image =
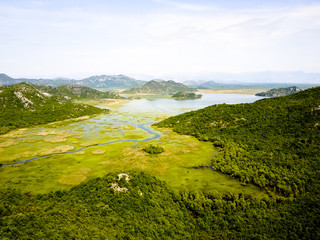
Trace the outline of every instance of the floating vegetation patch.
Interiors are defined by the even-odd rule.
[[[66,140],[68,139],[61,136],[59,136],[52,138],[48,138],[43,141],[48,142],[55,143],[68,141]]]

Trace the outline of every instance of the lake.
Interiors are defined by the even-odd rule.
[[[262,97],[258,97],[254,95],[232,94],[201,94],[203,95],[201,99],[197,99],[177,100],[164,98],[162,99],[155,99],[149,100],[145,99],[133,100],[125,104],[117,110],[120,112],[130,112],[134,113],[141,112],[166,113],[167,114],[174,115],[189,111],[195,110],[206,107],[212,105],[225,103],[229,104],[250,103],[262,99]]]
[[[132,170],[142,170],[165,181],[171,186],[178,189],[183,188],[212,192],[218,191],[239,193],[244,192],[249,193],[253,192],[255,196],[259,196],[263,193],[253,186],[242,186],[238,181],[220,173],[207,169],[194,169],[195,166],[207,166],[211,164],[211,160],[215,150],[210,142],[200,142],[196,138],[177,134],[170,129],[151,128],[152,123],[183,112],[194,110],[216,104],[225,103],[233,104],[253,102],[262,98],[251,95],[223,94],[204,94],[201,99],[186,100],[160,99],[147,100],[143,99],[130,101],[117,108],[112,108],[110,113],[91,117],[85,120],[71,120],[19,129],[0,136],[0,163],[5,165],[1,169],[0,188],[12,187],[35,193],[44,193],[61,189],[67,189],[89,179],[103,176],[110,172]],[[150,144],[161,145],[166,151],[158,156],[147,155],[142,149]]]

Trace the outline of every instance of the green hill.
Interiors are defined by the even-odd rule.
[[[3,239],[318,239],[320,235],[319,228],[319,211],[313,211],[317,206],[319,210],[319,202],[311,196],[304,199],[298,198],[294,201],[262,200],[256,200],[248,196],[231,194],[221,195],[206,195],[200,192],[174,191],[163,182],[145,173],[132,171],[124,173],[112,173],[100,178],[94,179],[74,187],[68,191],[59,191],[34,196],[11,189],[0,190],[0,233]]]
[[[181,91],[190,92],[194,91],[195,89],[190,88],[187,86],[183,84],[179,83],[177,83],[171,80],[167,81],[161,80],[152,80],[141,86],[134,87],[123,92],[123,93],[132,94],[138,94],[143,93],[152,94],[167,95],[171,95]]]
[[[97,114],[108,111],[88,105],[82,104],[76,104],[70,101],[69,97],[52,94],[39,90],[42,88],[29,83],[21,83],[16,85],[3,87],[1,88],[0,97],[0,135],[13,129],[51,122],[74,118],[86,115]]]
[[[172,99],[173,98],[177,100],[192,99],[198,99],[202,97],[202,95],[200,94],[190,93],[181,91],[179,92],[175,93],[177,94],[172,95]]]
[[[295,196],[319,189],[320,157],[319,147],[320,143],[320,86],[284,97],[265,99],[249,104],[225,105],[215,105],[196,111],[190,112],[169,118],[157,124],[158,127],[171,127],[175,131],[181,134],[192,135],[203,141],[211,141],[217,149],[215,156],[212,160],[212,169],[228,174],[244,183],[252,183],[269,191],[275,191],[286,196]]]
[[[0,190],[0,235],[2,239],[305,239],[320,239],[320,195],[319,186],[320,104],[320,86],[285,97],[264,99],[250,104],[229,105],[225,104],[211,106],[206,108],[172,117],[157,124],[161,127],[172,127],[176,132],[195,136],[201,140],[210,141],[216,149],[210,168],[227,174],[238,179],[245,184],[251,182],[270,193],[268,197],[256,199],[253,195],[214,192],[209,193],[187,190],[174,190],[165,183],[146,173],[135,171],[117,172],[81,183],[67,191],[59,191],[34,195],[29,192],[23,192],[13,189]],[[1,88],[0,99],[1,105],[13,110],[36,112],[46,105],[52,111],[52,106],[59,108],[57,102],[61,104],[73,103],[60,96],[54,96],[35,88],[30,84],[20,84],[9,88]],[[18,166],[5,166],[13,169]],[[154,155],[152,161],[158,161]],[[6,119],[2,117],[0,124]]]
[[[39,86],[34,86],[38,89],[44,91],[48,93],[53,94],[60,96],[66,96],[70,98],[71,99],[78,99],[76,100],[85,99],[99,99],[104,98],[115,99],[119,99],[124,98],[113,92],[104,92],[100,91],[87,87],[75,85],[63,85],[58,87],[54,87],[41,85]]]
[[[266,92],[261,92],[256,94],[256,96],[274,97],[277,97],[284,96],[300,92],[301,90],[300,88],[295,86],[290,86],[292,87],[282,88],[275,88],[270,90]]]

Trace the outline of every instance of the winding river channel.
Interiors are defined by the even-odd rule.
[[[93,147],[101,146],[105,145],[112,144],[120,142],[144,142],[153,140],[157,139],[162,135],[158,133],[153,131],[151,125],[150,128],[147,128],[146,125],[150,125],[156,122],[151,122],[149,123],[137,124],[133,126],[145,131],[149,134],[153,135],[154,136],[141,140],[125,139],[115,140],[113,141],[96,144],[91,145],[87,146],[71,151],[61,153],[57,153],[36,157],[21,161],[10,164],[3,164],[2,167],[8,166],[21,164],[35,160],[53,156],[58,155],[70,154],[79,152],[88,148]]]
[[[210,142],[201,142],[192,137],[177,134],[170,129],[162,129],[152,128],[152,124],[181,113],[206,107],[210,105],[225,103],[232,104],[253,102],[261,98],[250,95],[222,94],[204,94],[201,99],[177,101],[172,99],[138,99],[125,102],[118,102],[102,101],[96,106],[111,109],[110,113],[42,125],[16,130],[0,136],[0,175],[0,188],[17,188],[26,192],[43,193],[64,189],[66,190],[89,179],[103,176],[108,173],[117,171],[138,170],[151,174],[166,182],[174,188],[210,192],[253,192],[257,197],[262,192],[252,186],[243,186],[235,180],[218,172],[212,171],[211,160],[215,155],[215,150]],[[150,155],[141,150],[149,144],[161,145],[165,151],[158,155]]]
[[[160,138],[161,134],[152,129],[151,124],[167,117],[202,108],[215,104],[227,103],[230,104],[254,102],[260,98],[253,95],[231,94],[203,94],[202,99],[192,99],[180,101],[166,98],[162,99],[154,99],[150,100],[146,99],[132,100],[119,107],[106,107],[112,110],[111,114],[106,114],[95,117],[89,119],[55,127],[50,124],[26,129],[18,136],[13,137],[9,135],[0,141],[0,149],[2,144],[4,147],[0,150],[2,167],[17,165],[40,159],[46,158],[58,155],[62,155],[78,153],[89,148],[123,142],[131,142],[138,143],[150,141]]]

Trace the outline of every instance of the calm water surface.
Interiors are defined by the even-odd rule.
[[[206,107],[211,105],[227,103],[227,104],[250,103],[263,98],[252,95],[234,94],[201,94],[203,95],[201,99],[176,100],[172,99],[155,99],[149,100],[145,99],[133,100],[125,104],[117,110],[120,112],[164,112],[173,114],[173,115],[182,113],[188,111],[195,110]]]

